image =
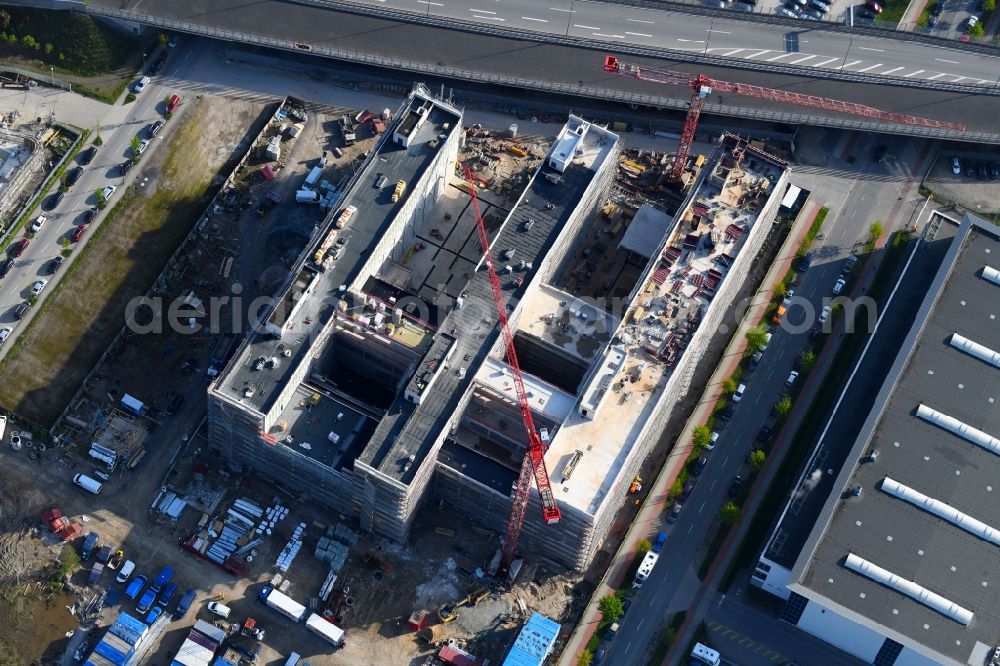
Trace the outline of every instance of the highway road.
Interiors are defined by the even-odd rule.
[[[490,81],[490,88],[558,90],[576,97],[620,99],[649,106],[685,108],[690,95],[688,88],[650,84],[605,73],[601,67],[608,48],[595,42],[590,49],[547,43],[542,34],[538,39],[517,39],[452,30],[340,12],[311,5],[268,0],[256,1],[252,11],[240,0],[95,0],[87,5],[89,11],[133,10],[135,20],[171,25],[173,29],[228,38],[234,41],[253,40],[288,46],[296,42],[351,63],[376,56],[395,77],[453,84],[458,80]],[[629,58],[637,63],[706,74],[716,78],[755,84],[860,103],[891,111],[963,123],[969,128],[964,138],[973,140],[972,132],[981,132],[980,142],[1000,142],[1000,132],[992,118],[1000,108],[1000,96],[871,84],[817,78],[806,68],[801,76],[695,64],[666,56],[659,58]],[[899,132],[923,129],[893,125],[817,109],[799,109],[775,102],[731,95],[713,96],[706,101],[705,113],[801,124],[865,123],[863,130]],[[781,40],[769,47],[797,51],[823,33],[810,31],[787,32],[782,27],[764,26],[781,32]],[[886,40],[881,47],[887,51],[928,47]],[[934,54],[909,52],[910,62],[934,63]],[[935,51],[937,58],[954,59],[950,52]],[[676,21],[706,20],[679,14]],[[745,24],[745,30],[760,30],[762,26]],[[489,0],[493,5],[512,0]],[[380,75],[368,68],[369,75]]]
[[[889,152],[883,164],[873,163],[874,141],[863,139],[852,149],[857,161],[849,171],[844,161],[830,159],[833,166],[794,168],[792,182],[813,190],[814,202],[831,207],[821,238],[814,245],[815,263],[795,286],[797,303],[788,310],[787,321],[802,332],[793,333],[783,327],[773,327],[773,337],[757,369],[743,378],[747,388],[729,423],[720,429],[720,437],[705,469],[675,524],[662,524],[669,538],[651,575],[634,600],[615,639],[606,648],[605,664],[633,663],[643,655],[650,642],[658,640],[664,625],[676,610],[689,608],[692,582],[703,555],[702,546],[715,532],[719,507],[731,498],[726,494],[736,474],[746,479],[750,469],[746,461],[760,427],[771,423],[770,408],[782,396],[794,360],[808,342],[807,308],[819,313],[822,298],[830,296],[833,283],[852,248],[866,237],[868,227],[875,219],[890,220],[898,202],[920,178],[910,165],[918,165],[922,173],[928,162],[917,157],[927,147],[919,141],[896,139],[888,144]]]
[[[130,156],[132,136],[147,137],[146,129],[155,121],[162,119],[164,101],[170,90],[165,84],[181,65],[179,57],[176,62],[169,62],[163,71],[138,96],[135,102],[125,106],[106,107],[106,114],[101,122],[103,142],[90,164],[82,167],[82,174],[53,210],[44,210],[52,194],[48,194],[33,214],[32,220],[42,214],[48,219],[20,257],[15,258],[13,267],[0,282],[0,328],[9,327],[14,330],[0,348],[0,358],[4,355],[43,301],[66,273],[66,268],[104,219],[105,215],[123,194],[125,187],[140,170],[138,166],[132,169],[124,179],[121,175],[120,166]],[[61,241],[73,233],[86,211],[96,205],[95,191],[113,184],[117,189],[104,211],[100,211],[89,225],[80,242],[69,244],[75,253],[64,261],[63,267],[52,275],[49,264],[62,252]],[[48,281],[36,304],[21,321],[17,320],[14,310],[30,295],[32,284],[41,279]],[[71,124],[76,121],[69,101],[55,108],[57,120]],[[151,143],[144,153],[144,158],[159,147],[166,133],[165,127]],[[30,225],[30,220],[23,230],[16,233],[14,239],[22,238]],[[67,166],[68,170],[80,164],[80,154]],[[1,258],[6,261],[10,251]]]
[[[661,9],[650,9],[610,3],[566,0],[351,0],[355,4],[381,8],[392,8],[427,16],[440,16],[544,34],[577,37],[606,43],[612,50],[616,44],[631,44],[668,50],[710,54],[745,62],[772,62],[821,70],[871,74],[902,79],[949,82],[992,87],[998,85],[997,70],[1000,59],[966,51],[865,35],[852,36],[841,33],[823,31],[822,25],[802,23],[801,30],[791,30],[786,26],[743,20],[735,12],[731,18],[715,18]]]

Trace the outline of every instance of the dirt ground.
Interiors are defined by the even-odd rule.
[[[164,264],[201,213],[207,201],[206,190],[219,170],[226,163],[261,109],[261,105],[239,100],[201,98],[183,106],[183,112],[166,126],[164,137],[170,144],[169,151],[155,151],[143,164],[133,192],[120,195],[131,198],[115,219],[101,226],[82,252],[86,255],[73,263],[59,289],[49,297],[21,342],[5,359],[5,380],[0,386],[0,403],[37,423],[47,426],[53,423],[123,324],[127,301],[144,293],[157,277]]]

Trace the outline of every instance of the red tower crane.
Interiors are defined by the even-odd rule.
[[[489,240],[478,203],[476,178],[467,166],[464,171],[466,180],[470,186],[468,190],[492,290],[508,362],[512,370],[515,391],[528,442],[527,450],[521,466],[502,550],[500,566],[502,571],[507,571],[514,558],[530,497],[532,477],[537,485],[541,500],[543,519],[548,524],[557,524],[560,519],[560,512],[551,489],[551,485],[544,458],[546,448],[535,427],[515,349],[513,336],[509,328],[505,302],[489,246]]]
[[[723,92],[811,107],[893,122],[933,128],[950,129],[965,132],[965,126],[961,124],[935,120],[885,111],[855,103],[754,85],[717,80],[701,74],[696,75],[622,62],[614,56],[608,55],[604,61],[604,70],[610,73],[656,83],[690,87],[693,92],[670,176],[671,181],[679,181],[686,166],[705,98],[714,92]]]

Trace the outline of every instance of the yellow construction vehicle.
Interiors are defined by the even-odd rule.
[[[396,183],[393,194],[391,200],[392,203],[395,203],[399,201],[406,189],[406,181],[402,180],[398,180]]]

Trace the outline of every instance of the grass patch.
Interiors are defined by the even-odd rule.
[[[65,269],[67,273],[20,336],[0,366],[0,373],[7,380],[0,385],[0,403],[42,425],[50,426],[59,415],[67,401],[119,331],[128,300],[145,293],[159,275],[164,264],[202,214],[207,201],[206,192],[221,165],[212,146],[201,147],[201,122],[206,113],[207,102],[200,100],[169,145],[169,152],[161,169],[159,186],[149,196],[128,190],[120,192],[118,200],[74,261]]]
[[[62,183],[67,166],[71,165],[75,157],[85,144],[91,130],[83,130],[75,144],[70,148],[66,158],[44,183],[38,195],[28,208],[26,208],[10,227],[10,232],[0,244],[0,253],[12,242],[17,240],[16,236],[17,230],[24,226],[30,218],[54,185]]]
[[[653,653],[649,663],[654,664],[662,663],[665,659],[670,648],[676,639],[677,633],[685,620],[687,612],[684,610],[674,614],[668,625],[663,631]]]
[[[739,570],[752,569],[770,532],[775,517],[779,515],[786,500],[827,419],[847,378],[854,367],[867,341],[867,336],[855,333],[846,336],[835,358],[800,427],[794,434],[788,451],[750,525],[736,555],[721,580],[718,589],[724,593],[730,588]],[[908,256],[908,246],[894,238],[887,246],[889,252],[876,274],[873,288],[869,294],[880,306],[890,293],[896,275]],[[868,315],[859,310],[857,317],[862,318]],[[862,272],[860,264],[857,273]]]
[[[878,22],[882,24],[890,24],[894,27],[898,25],[909,5],[910,0],[885,0],[883,5],[884,11],[878,17]]]
[[[817,214],[799,247],[796,253],[797,258],[803,256],[808,252],[812,245],[821,228],[823,223],[829,212],[829,208],[823,207]],[[787,279],[786,275],[786,284],[788,284]]]
[[[139,43],[124,32],[96,21],[85,13],[6,6],[0,13],[0,57],[17,57],[51,67],[56,72],[87,76],[99,75],[121,67],[134,53]]]
[[[63,546],[60,556],[59,561],[53,564],[51,568],[45,585],[47,590],[52,593],[58,593],[63,590],[65,578],[73,572],[80,565],[80,561],[76,551],[72,546],[67,544]]]

